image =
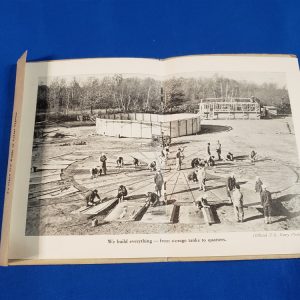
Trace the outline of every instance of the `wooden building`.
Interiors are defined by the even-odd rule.
[[[199,104],[199,112],[200,116],[204,119],[260,119],[261,115],[261,112],[259,100],[253,97],[251,98],[211,98],[201,99],[201,102]]]

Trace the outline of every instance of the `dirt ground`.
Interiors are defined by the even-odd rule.
[[[199,191],[198,184],[187,181],[188,174],[192,171],[191,160],[196,157],[206,158],[207,143],[210,142],[213,155],[217,156],[215,152],[217,140],[222,144],[222,158],[230,151],[235,155],[234,163],[223,160],[216,162],[216,166],[208,168],[207,194],[216,222],[215,224],[183,224],[178,222],[173,224],[145,223],[141,221],[123,222],[104,222],[104,218],[110,213],[111,209],[94,217],[99,221],[99,226],[91,227],[91,217],[77,212],[80,208],[85,206],[84,195],[89,190],[97,188],[103,201],[115,198],[119,184],[127,185],[128,193],[128,201],[145,202],[147,192],[154,192],[154,173],[146,168],[149,162],[156,158],[161,149],[146,139],[103,137],[95,134],[95,127],[51,128],[47,129],[50,133],[44,139],[35,139],[32,165],[42,165],[54,160],[58,160],[73,156],[80,157],[56,170],[63,169],[60,180],[45,182],[35,182],[30,185],[28,205],[26,235],[72,235],[105,234],[154,233],[255,231],[268,230],[291,230],[300,228],[300,203],[299,164],[294,133],[291,118],[266,120],[203,120],[201,134],[172,139],[170,158],[163,168],[164,179],[167,183],[167,201],[183,206],[188,206],[203,193]],[[225,180],[233,171],[241,187],[241,191],[244,195],[245,222],[241,223],[236,222],[231,204],[229,204],[225,190]],[[273,223],[268,225],[264,224],[262,209],[259,203],[259,197],[254,191],[255,176],[260,176],[263,182],[267,184],[274,200],[273,215]],[[108,157],[108,174],[91,180],[90,169],[100,165],[99,156],[103,151]],[[175,154],[179,146],[183,148],[184,157],[182,171],[175,170]],[[54,191],[65,186],[69,186],[76,190],[62,196]],[[258,160],[252,165],[248,157],[252,148],[258,153]],[[115,165],[118,156],[124,157],[124,165],[121,169]],[[140,157],[141,165],[135,169],[132,163],[133,157]],[[79,141],[83,144],[76,145]]]

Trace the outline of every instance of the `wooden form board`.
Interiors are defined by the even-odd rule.
[[[45,171],[40,171],[31,173],[30,175],[30,179],[46,177],[55,175],[59,175],[61,174],[61,170],[43,170]]]
[[[63,165],[56,165],[48,164],[45,164],[37,166],[38,170],[42,170],[40,171],[47,170],[58,170],[65,169],[68,165],[69,164]]]
[[[211,209],[210,207],[202,207],[201,210],[203,214],[207,224],[210,225],[216,223],[216,222]]]
[[[67,155],[60,157],[62,160],[72,160],[76,161],[85,159],[89,157],[90,156],[84,155],[78,155],[72,154],[74,155],[69,154],[71,155]]]
[[[78,210],[77,210],[72,213],[80,213],[86,215],[95,215],[99,214],[108,209],[117,203],[118,200],[115,198],[96,205],[91,207],[84,206]]]
[[[69,165],[75,162],[75,160],[71,160],[61,159],[60,160],[56,159],[57,160],[49,160],[46,162],[45,163],[45,164],[49,164],[64,165]]]
[[[44,176],[33,178],[30,179],[30,184],[41,184],[46,183],[53,182],[61,180],[61,176],[58,174],[59,175],[54,175],[43,177]]]
[[[128,221],[135,221],[141,212],[145,209],[146,209],[145,204],[146,203],[129,201],[125,201],[120,203],[113,209],[113,211],[103,220],[108,222],[115,221],[125,222]]]
[[[29,195],[28,199],[40,198],[38,197],[45,195],[46,195],[51,193],[60,191],[62,187],[56,186],[50,189],[43,190],[39,190],[34,192],[30,192]]]
[[[63,190],[55,191],[51,193],[39,196],[37,198],[41,200],[52,198],[56,198],[66,196],[72,193],[77,192],[78,192],[78,189],[73,186],[70,187],[70,188]]]
[[[45,162],[47,163],[43,163],[38,169],[42,168],[49,167],[49,169],[60,169],[65,168],[71,164],[67,162],[63,163],[60,163],[58,164],[50,162]]]

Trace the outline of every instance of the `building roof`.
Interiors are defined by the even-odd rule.
[[[229,98],[222,97],[218,98],[209,98],[201,99],[200,102],[203,103],[223,102],[226,103],[226,102],[229,103],[259,103],[259,99],[258,99],[254,97],[249,98],[239,97]]]

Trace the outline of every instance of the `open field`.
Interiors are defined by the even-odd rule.
[[[208,201],[212,209],[217,224],[209,225],[203,221],[198,224],[188,224],[182,221],[186,215],[180,216],[175,224],[169,224],[164,221],[149,222],[149,218],[141,216],[138,221],[116,222],[103,221],[113,208],[108,208],[104,213],[94,216],[79,212],[85,206],[84,195],[88,190],[97,188],[102,199],[106,201],[115,198],[119,184],[124,184],[128,190],[128,201],[144,204],[146,198],[145,193],[154,191],[154,173],[147,169],[147,164],[153,160],[157,160],[161,149],[148,139],[120,138],[99,136],[95,134],[95,127],[53,128],[46,138],[35,140],[33,152],[33,165],[42,170],[31,174],[31,181],[28,207],[26,235],[70,235],[103,234],[156,233],[202,232],[280,230],[300,229],[300,192],[299,175],[300,171],[293,127],[290,118],[269,120],[203,120],[201,134],[172,139],[170,158],[166,166],[162,166],[164,178],[167,183],[167,199],[169,204],[175,204],[190,208],[193,201],[201,195],[197,184],[188,181],[187,176],[191,171],[191,160],[196,157],[206,158],[206,145],[210,142],[213,155],[217,156],[215,150],[218,139],[222,145],[223,158],[229,150],[236,157],[235,162],[217,161],[216,166],[208,169]],[[245,223],[236,223],[232,207],[228,202],[225,187],[226,177],[234,172],[244,194],[245,214]],[[254,179],[259,175],[268,186],[274,199],[274,222],[269,225],[264,224],[262,210],[259,204],[259,197],[254,191]],[[103,151],[108,157],[108,174],[91,180],[90,169],[100,165],[99,156]],[[182,171],[175,171],[175,154],[179,146],[185,150]],[[260,158],[252,165],[248,158],[251,149],[255,149]],[[123,156],[125,164],[122,168],[117,168],[116,161],[118,156]],[[134,168],[132,162],[134,156],[142,162],[138,168]],[[95,227],[91,226],[91,217],[98,219],[99,225]],[[169,211],[169,205],[161,208]],[[55,137],[57,131],[63,135]],[[41,172],[43,177],[36,176]]]

